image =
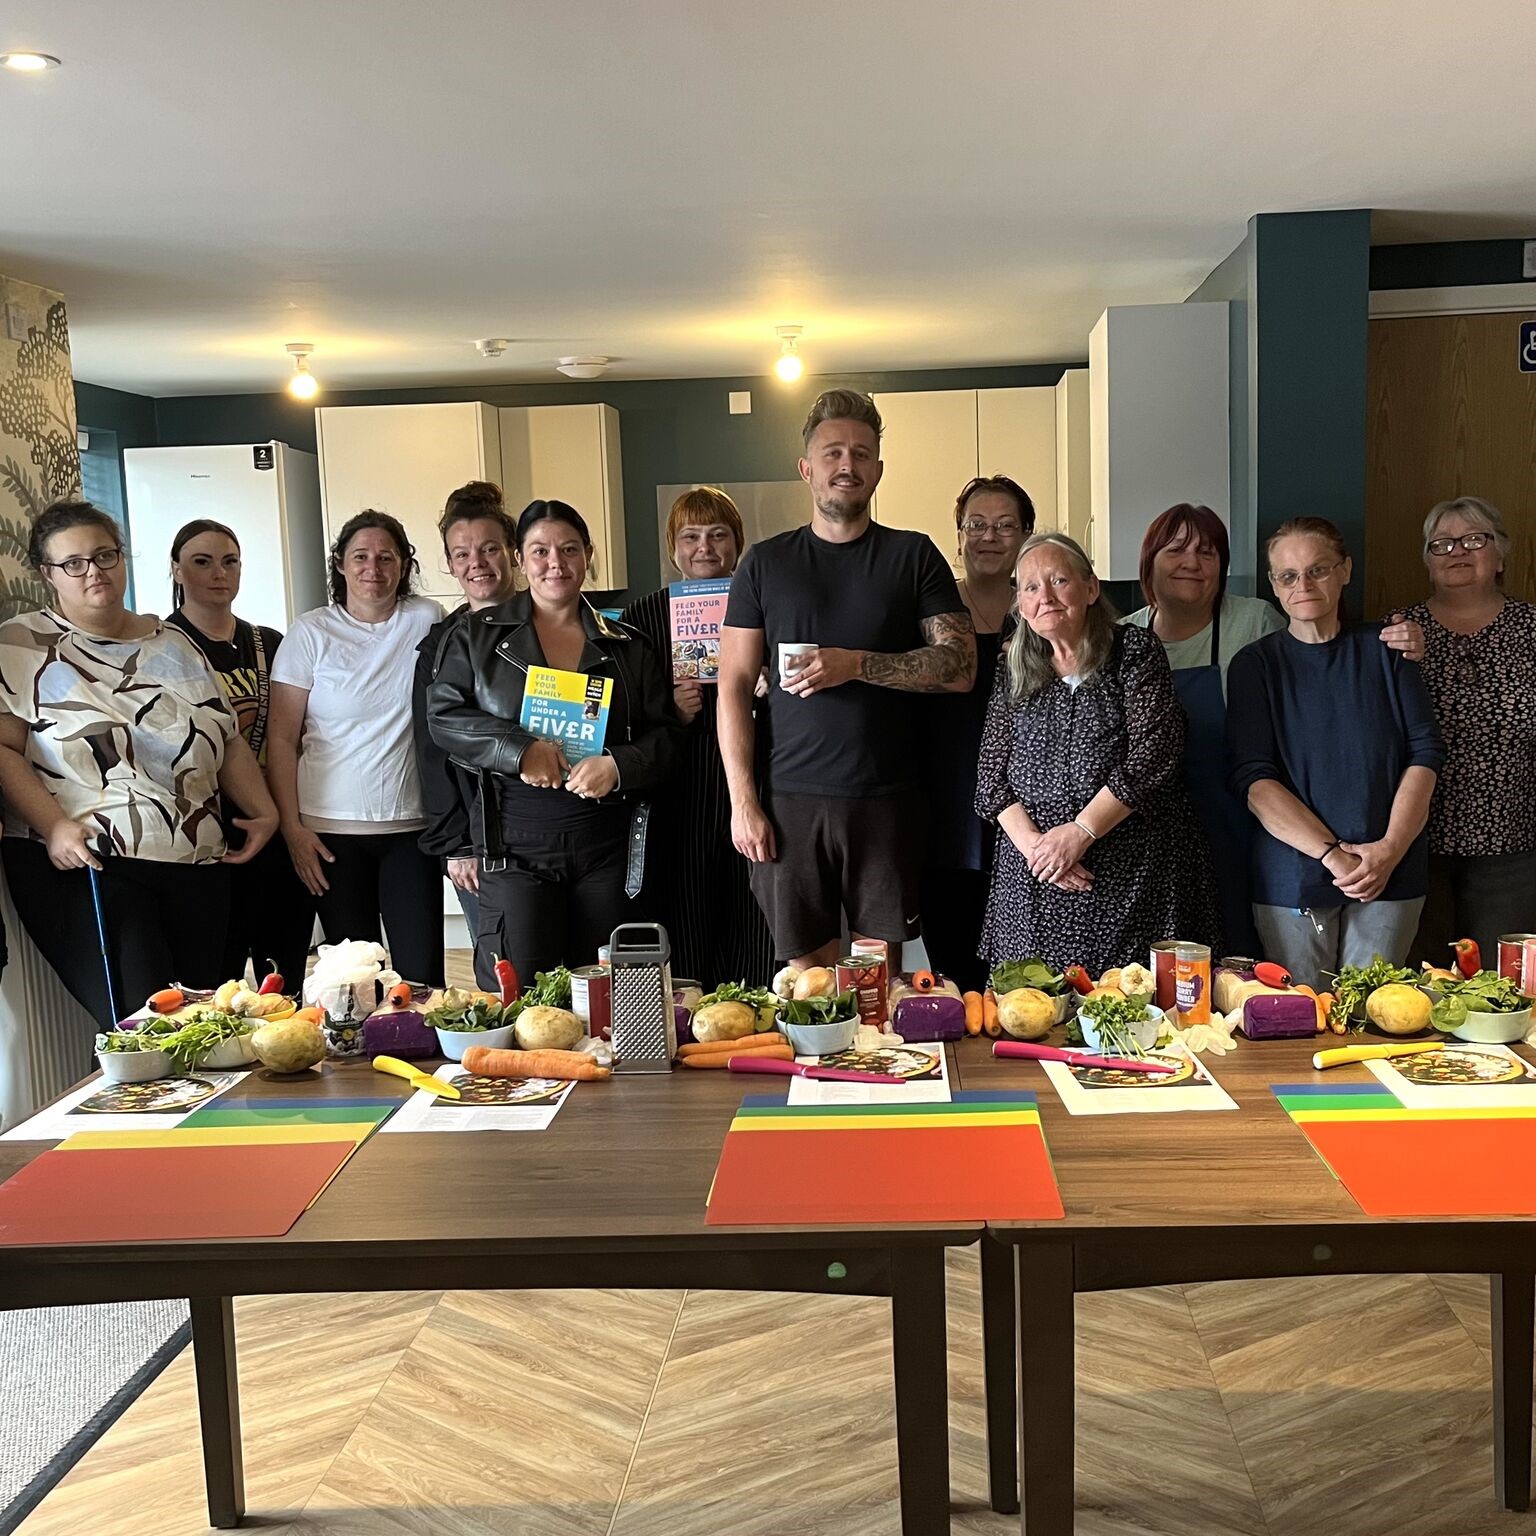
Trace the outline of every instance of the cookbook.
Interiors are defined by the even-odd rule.
[[[528,671],[520,718],[522,727],[537,736],[548,736],[563,748],[566,760],[572,764],[603,751],[612,695],[613,679],[531,664]]]
[[[672,669],[674,681],[693,680],[709,683],[718,682],[720,631],[724,617],[731,581],[727,579],[673,582],[668,586]]]

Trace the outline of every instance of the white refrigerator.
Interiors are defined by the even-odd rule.
[[[164,616],[171,611],[170,548],[176,532],[189,521],[208,517],[233,529],[242,549],[242,582],[235,608],[238,617],[286,632],[297,615],[327,602],[327,564],[317,457],[278,442],[259,444],[128,449],[123,452],[135,610]]]

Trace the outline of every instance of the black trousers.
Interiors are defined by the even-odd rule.
[[[112,857],[97,877],[102,899],[109,958],[123,1016],[139,1008],[150,994],[175,982],[201,988],[216,986],[221,979],[229,906],[229,868],[219,864],[191,865]],[[53,866],[42,842],[9,836],[3,840],[4,869],[11,897],[25,930],[69,992],[105,1030],[116,1022],[109,1002],[88,875],[86,870],[60,871]]]
[[[282,836],[276,834],[249,864],[227,866],[230,879],[229,919],[220,980],[240,978],[250,957],[258,981],[266,974],[270,961],[284,977],[286,989],[297,996],[304,978],[317,904],[295,873]]]
[[[336,860],[321,867],[330,889],[317,901],[318,913],[328,944],[357,939],[382,943],[386,931],[392,966],[406,980],[440,988],[444,982],[442,871],[439,859],[420,852],[416,832],[341,835],[326,832],[318,835]]]
[[[977,954],[986,909],[990,872],[964,869],[930,869],[923,872],[920,887],[922,934],[931,966],[965,990],[983,990],[987,982],[988,966]]]
[[[495,991],[494,958],[510,958],[524,987],[531,984],[535,971],[548,971],[562,964],[575,968],[596,963],[598,945],[607,944],[614,928],[631,917],[631,902],[625,891],[627,818],[615,817],[611,827],[573,831],[543,831],[505,822],[502,832],[508,867],[492,874],[481,868],[479,917],[474,950],[476,982],[484,989]]]

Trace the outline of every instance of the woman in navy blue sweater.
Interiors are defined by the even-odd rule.
[[[1297,981],[1317,986],[1342,965],[1366,965],[1375,954],[1402,965],[1415,934],[1427,887],[1426,816],[1444,751],[1421,670],[1379,643],[1380,625],[1345,626],[1340,615],[1341,597],[1353,565],[1338,529],[1321,518],[1287,521],[1267,543],[1270,581],[1290,624],[1238,651],[1228,672],[1227,739],[1230,786],[1260,822],[1251,857],[1254,919],[1266,957],[1284,965]]]

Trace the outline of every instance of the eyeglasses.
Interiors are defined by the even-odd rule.
[[[83,577],[91,565],[102,571],[112,570],[120,563],[123,553],[122,548],[103,548],[90,555],[77,555],[58,562],[46,561],[40,562],[42,567],[61,570],[67,575],[74,578]]]
[[[1288,590],[1293,588],[1304,576],[1310,585],[1319,585],[1335,571],[1341,568],[1344,562],[1338,561],[1328,564],[1315,564],[1300,572],[1289,570],[1271,574],[1271,581],[1275,586]]]
[[[1490,536],[1487,532],[1478,531],[1465,534],[1458,537],[1444,537],[1429,540],[1425,548],[1431,555],[1442,557],[1452,554],[1458,547],[1467,552],[1473,552],[1482,548],[1489,542]]]
[[[1009,538],[1022,533],[1022,525],[1015,520],[1005,519],[995,523],[990,523],[978,517],[966,519],[961,525],[964,534],[973,537],[980,537],[988,533],[993,533],[1003,538]]]

